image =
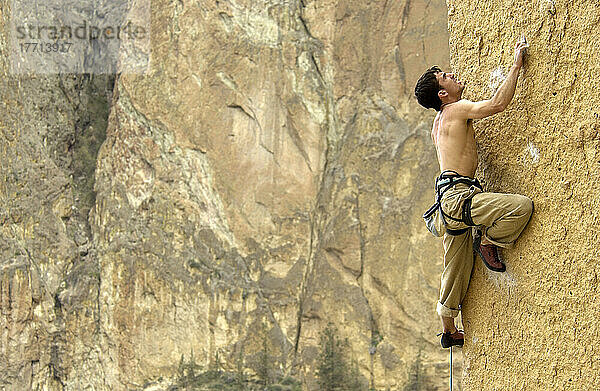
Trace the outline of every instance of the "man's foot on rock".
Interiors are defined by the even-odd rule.
[[[478,230],[474,239],[474,249],[481,258],[485,266],[489,269],[496,272],[505,272],[506,268],[500,257],[498,247],[492,244],[481,244],[481,234]]]
[[[453,346],[463,346],[464,342],[464,332],[457,329],[454,333],[448,332],[442,333],[441,344],[443,348],[449,348]]]

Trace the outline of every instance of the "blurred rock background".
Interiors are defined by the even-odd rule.
[[[190,388],[179,381],[190,365],[255,378],[266,371],[268,379],[292,377],[306,390],[317,390],[323,331],[332,321],[340,338],[348,340],[347,355],[359,371],[354,373],[362,387],[383,390],[439,390],[448,388],[448,358],[435,335],[440,330],[435,312],[441,266],[441,243],[427,232],[420,216],[433,200],[432,184],[438,168],[429,133],[433,112],[425,112],[412,97],[415,80],[432,64],[448,67],[447,10],[444,1],[224,1],[205,2],[156,0],[152,2],[151,61],[147,74],[95,75],[91,74],[19,75],[10,74],[10,1],[0,0],[0,131],[0,385],[6,389],[97,390]]]

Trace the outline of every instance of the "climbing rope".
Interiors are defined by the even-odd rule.
[[[451,345],[450,350],[450,391],[454,390],[453,389],[453,367],[452,362],[453,364],[452,354],[453,348]]]

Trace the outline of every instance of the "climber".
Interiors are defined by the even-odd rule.
[[[509,248],[525,228],[533,212],[533,201],[522,195],[483,192],[478,180],[474,176],[478,162],[473,124],[473,119],[481,119],[503,111],[513,98],[519,73],[523,65],[527,43],[524,38],[515,44],[515,61],[506,78],[491,99],[475,102],[461,98],[465,85],[452,73],[447,73],[435,66],[427,70],[419,79],[415,88],[415,95],[419,103],[426,108],[434,108],[438,113],[434,120],[431,136],[436,148],[441,173],[436,181],[439,209],[445,229],[443,236],[444,266],[441,278],[440,298],[437,307],[437,312],[441,318],[443,329],[441,341],[442,347],[463,346],[465,332],[457,330],[454,320],[458,315],[469,284],[474,260],[473,248],[478,253],[486,267],[499,273],[506,270],[498,248]]]

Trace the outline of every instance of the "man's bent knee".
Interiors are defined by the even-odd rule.
[[[459,309],[454,309],[444,306],[442,303],[438,302],[437,305],[437,313],[442,317],[455,318],[457,317],[459,313]]]
[[[521,196],[518,204],[518,208],[521,214],[529,217],[532,215],[533,211],[533,201],[529,198],[525,196]]]

